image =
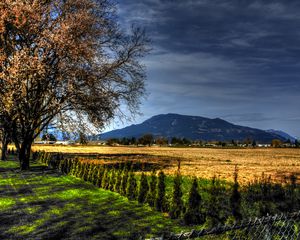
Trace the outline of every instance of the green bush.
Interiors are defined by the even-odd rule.
[[[122,171],[120,168],[116,170],[116,179],[114,187],[114,192],[120,193],[121,184],[122,180]]]
[[[229,205],[228,199],[229,200],[228,192],[223,185],[222,185],[220,180],[215,177],[213,177],[210,185],[208,191],[209,196],[208,201],[206,205],[207,206],[206,211],[206,221],[207,227],[213,227],[219,224],[224,224],[229,216],[230,216]]]
[[[110,175],[109,180],[109,184],[108,189],[111,191],[115,190],[114,189],[115,184],[116,180],[116,171],[114,168],[109,172],[111,172]]]
[[[238,171],[237,167],[235,167],[234,178],[234,182],[231,195],[230,198],[230,205],[233,218],[237,221],[239,221],[242,219],[241,208],[241,195],[239,191],[238,175]]]
[[[98,168],[97,177],[96,186],[101,187],[102,185],[102,181],[105,170],[105,167],[103,165],[99,165]]]
[[[106,189],[108,189],[109,183],[109,171],[107,167],[105,167],[102,178],[101,184],[101,188]]]
[[[100,165],[101,164],[95,164],[93,168],[91,179],[91,181],[95,186],[97,182],[98,169]]]
[[[181,187],[182,181],[181,176],[179,170],[176,174],[175,178],[174,176],[173,189],[172,197],[169,215],[172,219],[176,219],[181,217],[183,211],[184,205],[182,199],[182,192]]]
[[[156,173],[153,169],[150,179],[151,178],[149,186],[149,190],[147,194],[146,201],[151,207],[154,207],[156,195],[156,191],[157,179]]]
[[[149,190],[149,186],[148,182],[147,177],[144,173],[145,172],[142,172],[141,177],[139,183],[138,198],[138,202],[140,203],[144,203],[146,200],[147,194]]]
[[[185,224],[189,225],[192,224],[202,224],[205,222],[205,218],[203,214],[201,212],[201,203],[202,199],[200,193],[199,195],[198,187],[198,183],[197,178],[194,178],[192,184],[189,194],[187,210],[184,215],[184,220]]]
[[[155,201],[155,207],[157,211],[164,212],[167,210],[166,203],[165,192],[166,194],[165,176],[164,172],[162,171],[160,171],[158,177],[157,189],[157,193]]]
[[[120,194],[124,196],[126,196],[126,190],[127,186],[128,176],[129,175],[128,172],[127,166],[125,166],[123,170],[122,177],[121,185]]]
[[[130,170],[132,171],[130,171],[127,183],[126,192],[126,196],[127,196],[129,200],[135,200],[137,195],[137,182],[135,176],[135,175],[132,169]]]

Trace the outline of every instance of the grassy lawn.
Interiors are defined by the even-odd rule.
[[[6,162],[0,161],[0,239],[137,239],[141,236],[148,236],[159,235],[164,232],[180,232],[185,229],[177,222],[173,221],[159,213],[152,210],[147,205],[140,205],[134,201],[130,201],[116,193],[99,189],[88,183],[70,176],[65,176],[37,164],[32,166],[31,171],[21,173],[18,169],[18,162],[11,160]]]

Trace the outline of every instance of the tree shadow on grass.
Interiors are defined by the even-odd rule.
[[[144,205],[140,205],[135,202],[131,202],[115,193],[99,189],[90,184],[69,176],[64,176],[52,171],[44,171],[44,169],[37,168],[25,173],[19,173],[11,172],[8,176],[12,181],[12,186],[2,185],[0,187],[1,195],[11,200],[12,204],[6,204],[5,207],[0,209],[0,239],[137,239],[150,233],[159,234],[165,231],[170,231],[174,222],[166,218]]]

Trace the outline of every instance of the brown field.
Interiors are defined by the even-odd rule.
[[[281,181],[284,176],[288,176],[293,173],[300,176],[300,149],[277,148],[259,149],[225,149],[203,148],[180,148],[158,147],[124,147],[90,146],[48,146],[34,145],[33,150],[43,150],[51,152],[55,152],[95,154],[124,154],[146,154],[151,156],[144,157],[146,160],[153,162],[162,166],[167,174],[173,174],[177,168],[177,159],[181,158],[181,173],[186,176],[197,176],[203,178],[212,178],[214,175],[223,179],[232,180],[235,165],[237,165],[239,170],[239,181],[244,184],[257,178],[261,177],[263,172],[266,176],[272,175],[273,181]],[[141,155],[138,159],[144,158]]]

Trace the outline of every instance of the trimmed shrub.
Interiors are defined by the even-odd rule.
[[[129,200],[135,200],[136,198],[137,186],[137,182],[135,176],[135,175],[132,169],[130,170],[132,171],[130,171],[127,183],[126,192],[126,196],[127,196]]]
[[[62,173],[66,173],[66,161],[65,160],[61,160],[59,163],[58,170]]]
[[[175,177],[174,176],[173,190],[171,203],[169,215],[172,219],[176,219],[181,217],[182,213],[184,207],[182,199],[182,192],[181,187],[182,181],[180,172],[178,171]]]
[[[79,160],[78,161],[79,165],[78,170],[76,173],[76,177],[81,178],[82,178],[82,177],[84,173],[84,167],[85,167],[83,163]]]
[[[91,179],[91,181],[95,186],[97,182],[97,176],[98,172],[99,164],[95,164],[93,168]]]
[[[105,170],[104,166],[103,165],[99,165],[98,167],[97,178],[96,182],[96,186],[101,187],[102,185],[102,181]]]
[[[184,223],[188,225],[195,224],[202,224],[205,222],[205,218],[201,212],[201,202],[202,200],[198,190],[198,183],[197,178],[194,178],[192,184],[189,194],[189,196],[187,210],[184,215]]]
[[[90,164],[86,163],[85,162],[84,167],[83,176],[81,178],[85,181],[89,180],[88,179],[88,176],[89,172]]]
[[[114,191],[118,193],[120,193],[120,189],[122,180],[122,170],[120,169],[119,168],[116,172],[116,179],[114,187]]]
[[[156,195],[156,191],[157,179],[156,173],[153,169],[151,176],[151,180],[149,186],[149,190],[146,198],[146,202],[152,207],[154,207]]]
[[[93,163],[89,164],[88,165],[87,180],[87,181],[91,182],[92,178],[92,176],[94,165]]]
[[[111,173],[110,172],[109,184],[108,189],[112,191],[114,190],[114,187],[116,179],[116,171],[114,168],[110,171]]]
[[[141,177],[139,183],[138,200],[139,203],[144,203],[146,200],[147,194],[149,190],[149,186],[148,182],[147,177],[144,173],[145,172],[142,172]]]
[[[109,181],[109,171],[107,167],[104,167],[104,170],[101,183],[101,187],[104,189],[108,189]]]
[[[226,194],[227,192],[224,186],[222,186],[220,180],[215,177],[213,177],[209,188],[208,191],[209,196],[207,204],[206,215],[206,223],[207,227],[213,227],[219,224],[224,224],[230,215],[228,199],[230,197]]]
[[[232,215],[236,221],[240,221],[242,219],[241,208],[241,195],[239,191],[238,174],[238,169],[236,165],[234,173],[234,182],[231,195],[230,198],[230,203],[231,211]]]
[[[123,170],[122,177],[121,185],[120,194],[124,196],[126,196],[126,192],[128,177],[128,170],[126,166],[125,166]]]
[[[165,175],[163,171],[160,171],[158,177],[157,189],[157,193],[155,201],[155,207],[157,211],[163,212],[167,210],[166,207],[166,203],[165,194],[166,190],[165,179]]]

